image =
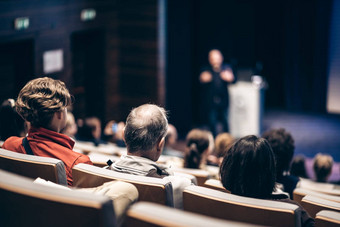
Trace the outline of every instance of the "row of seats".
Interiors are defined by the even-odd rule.
[[[105,196],[89,194],[85,192],[59,189],[43,185],[34,184],[32,179],[13,174],[6,171],[0,170],[0,186],[1,206],[0,211],[1,223],[5,226],[95,226],[116,226],[116,221],[113,214],[114,208],[111,201]],[[192,212],[184,211],[149,202],[139,202],[132,206],[127,212],[127,216],[122,226],[254,226],[250,224],[231,221],[234,220],[248,222],[245,218],[249,219],[256,218],[261,224],[265,218],[273,220],[279,217],[274,213],[280,210],[283,214],[279,220],[281,224],[277,222],[266,222],[265,225],[286,226],[299,226],[297,220],[298,216],[290,215],[297,210],[297,206],[293,205],[270,201],[265,201],[269,204],[263,204],[262,200],[243,198],[220,192],[220,199],[212,189],[190,186],[185,192],[185,201],[190,196],[195,198],[195,202],[185,203],[185,209],[189,210],[193,209],[195,213],[200,213],[192,207],[199,207],[209,211],[221,209],[218,215],[221,215],[221,219],[213,218],[216,214],[212,215],[203,211],[204,215],[196,214]],[[329,226],[340,224],[340,213],[332,211],[324,210],[316,214],[316,226]],[[216,203],[209,204],[209,202],[202,204],[204,196],[223,201],[223,200],[228,199],[232,201],[227,207],[221,202],[219,207]],[[244,207],[237,205],[241,202],[249,205],[249,209],[253,209],[254,213],[252,213],[254,217],[250,217],[250,212]],[[269,212],[259,209],[261,207],[272,207]],[[210,205],[214,206],[216,209],[211,209]],[[228,218],[229,220],[222,220],[222,218]]]
[[[217,218],[263,225],[288,226],[299,226],[299,209],[296,205],[273,201],[248,198],[234,195],[227,193],[218,181],[209,180],[204,183],[207,187],[193,186],[187,187],[183,193],[183,202],[184,210]],[[12,222],[15,214],[24,212],[25,217],[37,216],[31,206],[37,204],[32,197],[38,196],[39,203],[48,200],[53,209],[60,209],[64,206],[56,203],[61,202],[72,205],[74,210],[76,206],[80,201],[83,211],[77,214],[88,211],[94,215],[102,216],[103,226],[110,225],[116,221],[107,219],[109,213],[113,211],[112,203],[108,206],[107,197],[87,196],[77,192],[78,196],[74,196],[72,191],[53,193],[45,187],[34,185],[32,181],[6,172],[1,171],[1,198],[5,198],[4,204],[1,209],[12,207],[3,213],[5,220]],[[83,164],[79,164],[73,168],[74,187],[95,187],[112,180],[120,180],[134,184],[139,192],[139,201],[151,202],[172,207],[173,203],[171,183],[167,180],[119,173],[94,166]],[[22,154],[0,149],[0,167],[5,170],[32,178],[40,177],[57,183],[66,185],[66,179],[65,170],[62,162],[55,159]],[[294,193],[294,199],[299,201],[310,214],[318,219],[318,215],[329,221],[328,212],[322,212],[321,216],[319,211],[324,210],[340,211],[340,206],[337,200],[330,195],[322,197],[297,189]],[[138,219],[136,213],[141,212],[140,206],[154,206],[149,204],[139,205],[127,213],[134,219]],[[48,220],[40,217],[49,215],[48,209],[38,209],[45,211],[46,215],[39,215],[41,222]],[[103,211],[101,207],[106,207],[107,211]],[[20,224],[20,219],[14,220]],[[169,212],[183,212],[177,210]],[[146,213],[140,217],[147,217]],[[91,215],[82,217],[91,218]],[[18,206],[12,205],[20,202]],[[137,220],[144,222],[148,220]],[[89,201],[84,198],[91,198]],[[82,198],[86,200],[81,202]],[[74,213],[70,211],[69,215]],[[339,217],[335,215],[330,217]],[[76,218],[72,215],[72,219]]]

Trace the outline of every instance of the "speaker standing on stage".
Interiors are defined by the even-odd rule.
[[[209,127],[215,137],[217,133],[217,125],[219,121],[222,123],[224,133],[229,131],[228,122],[228,111],[229,97],[227,85],[231,83],[235,82],[235,77],[232,69],[229,64],[223,64],[223,55],[218,49],[214,49],[209,52],[208,60],[210,65],[204,68],[201,73],[199,78],[202,86],[202,110],[204,121],[207,122],[208,120]]]

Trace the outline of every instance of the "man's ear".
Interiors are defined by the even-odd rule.
[[[165,137],[161,137],[163,138],[159,141],[157,148],[158,150],[162,150],[162,149],[164,146],[165,141]]]
[[[126,144],[125,137],[125,126],[122,131],[123,135],[122,134],[122,138],[125,144]]]

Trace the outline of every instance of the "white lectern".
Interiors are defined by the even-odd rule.
[[[264,99],[264,90],[260,84],[252,82],[244,82],[242,81],[228,86],[229,92],[229,120],[228,118],[229,126],[229,130],[232,136],[239,138],[248,135],[260,135],[261,131],[261,125],[263,109]]]

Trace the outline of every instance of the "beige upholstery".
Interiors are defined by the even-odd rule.
[[[311,216],[311,217],[315,217],[318,212],[322,210],[331,210],[339,212],[340,210],[340,203],[332,201],[331,201],[317,197],[311,195],[307,195],[302,199],[301,204],[304,208]]]
[[[125,227],[133,227],[138,226],[138,227],[161,226],[185,226],[206,227],[213,226],[213,227],[236,226],[255,226],[250,224],[230,221],[219,219],[184,211],[156,204],[145,202],[138,202],[129,209],[127,213],[127,217],[124,224]]]
[[[177,176],[186,178],[190,180],[192,184],[197,185],[197,178],[194,176],[193,175],[181,172],[174,172],[174,176]]]
[[[1,169],[24,176],[29,177],[34,179],[38,177],[63,185],[67,185],[66,174],[64,164],[62,161],[57,159],[32,155],[23,154],[6,150],[4,149],[0,149],[0,169]]]
[[[181,172],[183,173],[190,174],[196,177],[197,181],[197,185],[199,186],[203,186],[205,181],[208,179],[209,175],[209,173],[207,171],[199,169],[181,168],[173,168],[172,170],[175,172]]]
[[[328,183],[323,183],[315,182],[311,180],[302,178],[299,183],[299,188],[307,189],[308,190],[312,190],[317,192],[334,196],[340,196],[340,191],[337,187],[336,185]]]
[[[322,210],[316,214],[315,223],[316,221],[315,226],[318,227],[331,227],[340,226],[340,212],[330,211],[326,210]]]
[[[107,162],[108,160],[112,160],[110,161],[114,162],[120,159],[120,157],[112,155],[109,155],[98,153],[93,152],[88,155],[88,156],[94,165],[100,167],[104,167],[108,165]]]
[[[46,226],[80,226],[84,227],[97,226],[115,226],[116,224],[113,205],[111,200],[104,196],[75,191],[49,187],[44,185],[34,184],[31,179],[1,170],[0,171],[0,196],[1,200],[0,213],[1,226],[23,226],[27,227]]]
[[[220,191],[225,192],[231,193],[229,191],[224,188],[220,180],[213,179],[209,179],[207,180],[206,180],[203,186],[207,188],[209,188]]]
[[[304,196],[309,195],[310,195],[321,198],[332,201],[340,203],[340,197],[338,196],[334,196],[326,194],[311,190],[300,188],[296,188],[293,193],[293,197],[294,201],[295,201],[301,204],[301,200],[302,200]]]
[[[276,201],[272,201],[238,196],[203,187],[195,186],[188,186],[183,194],[183,200],[184,210],[233,221],[239,221],[256,224],[275,226],[301,226],[301,220],[300,222],[301,215],[300,210],[298,206],[293,204]]]
[[[147,177],[121,173],[106,169],[101,168],[94,166],[83,164],[79,164],[74,167],[72,172],[73,176],[73,186],[86,188],[91,187],[96,187],[108,181],[115,180],[119,180],[131,183],[137,187],[139,194],[139,200],[144,201],[148,201],[162,204],[170,206],[173,206],[173,195],[171,182],[168,180],[157,178]]]

